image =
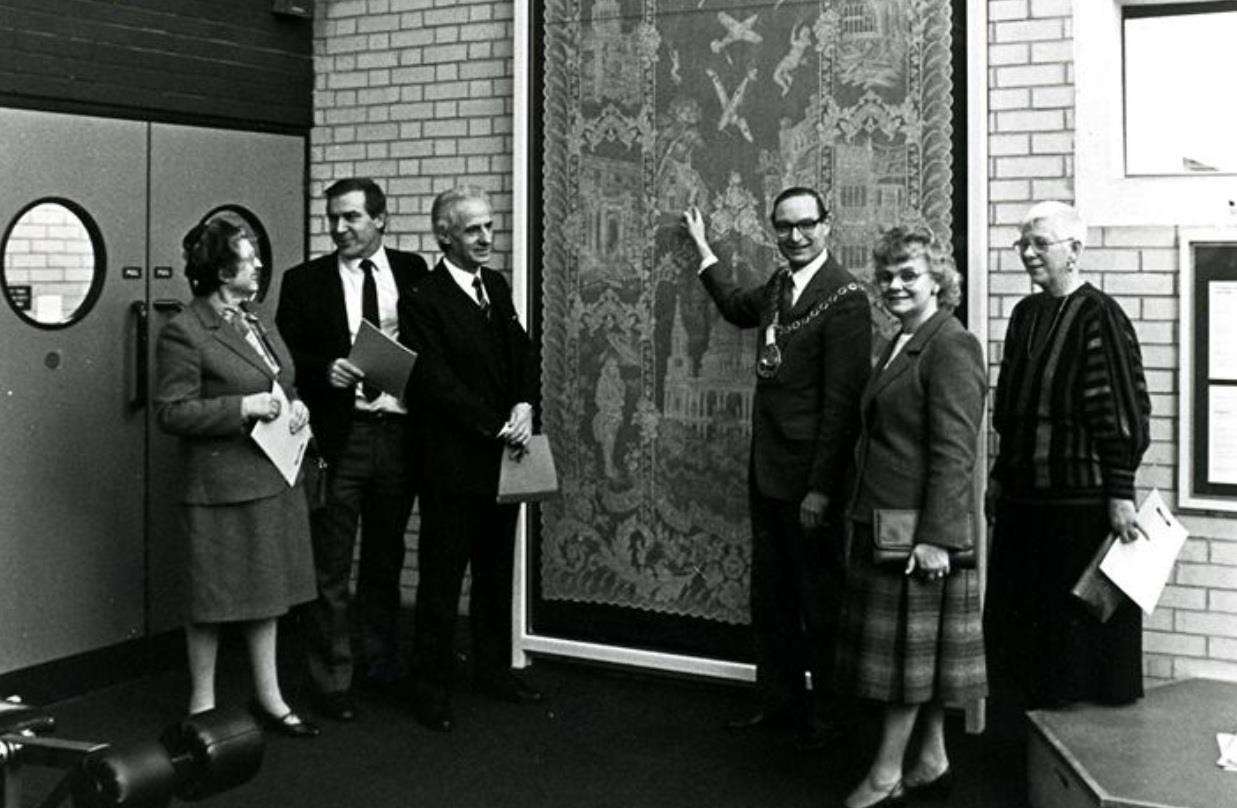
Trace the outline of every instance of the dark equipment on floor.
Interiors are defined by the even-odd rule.
[[[48,737],[55,728],[54,718],[43,711],[10,701],[0,701],[0,808],[20,808],[22,766],[31,765],[66,770],[62,779],[39,804],[39,808],[53,808],[69,800],[73,808],[160,808],[169,804],[174,796],[187,802],[202,799],[250,781],[260,768],[265,748],[262,733],[248,714],[237,710],[217,709],[193,715],[165,729],[158,741],[143,742],[123,747]]]

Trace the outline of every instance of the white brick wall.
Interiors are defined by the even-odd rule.
[[[1014,304],[1030,290],[1017,258],[1006,245],[1017,235],[1013,227],[1030,204],[1050,198],[1073,202],[1074,107],[1072,18],[1074,5],[1086,0],[989,0],[989,121],[990,351],[994,380],[1007,318]],[[1137,478],[1141,491],[1157,485],[1171,499],[1175,498],[1177,364],[1178,360],[1178,260],[1176,227],[1092,227],[1083,260],[1084,276],[1116,298],[1134,322],[1142,344],[1153,406],[1152,443]],[[1237,679],[1237,520],[1221,516],[1188,514],[1181,517],[1192,533],[1157,611],[1145,624],[1144,670],[1149,682],[1199,675]]]
[[[511,238],[512,3],[457,0],[334,0],[320,5],[321,13],[315,22],[315,126],[311,136],[311,250],[315,255],[332,249],[324,222],[322,190],[335,179],[357,175],[371,176],[387,190],[391,215],[388,231],[394,246],[419,252],[433,262],[438,254],[428,221],[429,206],[438,192],[465,181],[489,189],[495,213],[496,269],[508,269]]]
[[[323,190],[334,180],[350,176],[371,176],[388,194],[388,245],[421,253],[431,264],[439,258],[428,217],[433,198],[440,192],[464,181],[488,189],[495,214],[495,269],[506,270],[510,267],[512,163],[512,3],[463,0],[332,0],[320,4],[315,26],[315,123],[310,142],[310,249],[315,256],[333,249],[325,225]],[[403,579],[405,603],[415,594],[418,517],[414,514],[407,535],[408,554]]]

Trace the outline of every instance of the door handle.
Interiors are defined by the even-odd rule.
[[[170,313],[174,314],[184,310],[184,305],[182,301],[175,299],[157,299],[152,302],[153,309],[160,313]]]
[[[133,323],[133,361],[131,377],[132,381],[129,399],[129,408],[134,411],[144,408],[148,399],[149,387],[148,348],[149,344],[149,315],[146,303],[140,300],[131,301],[129,309],[131,319]]]

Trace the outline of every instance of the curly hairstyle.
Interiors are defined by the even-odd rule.
[[[182,241],[185,268],[184,272],[194,296],[201,297],[211,294],[223,285],[225,279],[234,277],[238,267],[239,255],[239,242],[248,237],[243,229],[221,217],[216,217],[195,226],[186,234]]]
[[[1033,225],[1037,220],[1046,219],[1053,224],[1060,235],[1085,246],[1087,238],[1087,227],[1084,219],[1076,208],[1068,204],[1053,199],[1035,204],[1027,211],[1022,220],[1022,226]]]
[[[949,250],[937,240],[932,231],[928,227],[899,225],[883,230],[879,236],[872,253],[874,271],[898,264],[908,259],[922,255],[926,261],[929,273],[939,286],[938,304],[956,308],[961,299],[962,278],[955,265]]]

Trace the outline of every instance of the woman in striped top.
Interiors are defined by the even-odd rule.
[[[1133,497],[1135,473],[1148,444],[1150,406],[1137,336],[1118,302],[1077,276],[1087,230],[1076,209],[1059,202],[1044,202],[1028,211],[1015,247],[1033,282],[1043,291],[1019,301],[1011,314],[992,413],[1000,444],[987,497],[988,517],[995,520],[986,612],[990,667],[996,687],[1006,686],[1023,708],[1060,706],[1075,701],[1125,704],[1142,696],[1140,610],[1127,599],[1105,624],[1092,617],[1069,595],[1073,585],[1107,535],[1114,532],[1121,541],[1133,541],[1139,534]]]

